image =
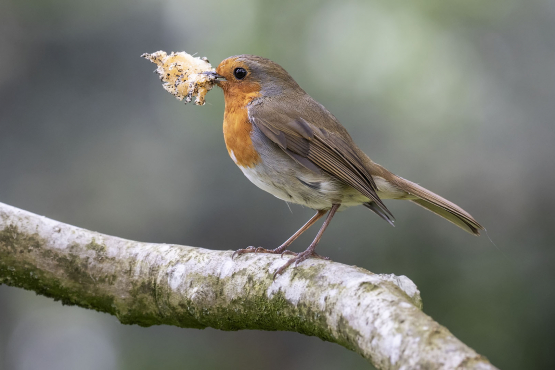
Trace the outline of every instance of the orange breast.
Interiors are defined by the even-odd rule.
[[[248,119],[247,104],[253,99],[258,96],[258,93],[253,92],[248,94],[242,94],[240,99],[236,96],[226,96],[225,103],[224,123],[223,126],[224,137],[228,152],[237,165],[243,167],[253,167],[260,162],[260,156],[254,147],[251,139],[252,125]]]

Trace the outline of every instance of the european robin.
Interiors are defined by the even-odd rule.
[[[471,215],[458,206],[434,193],[412,182],[395,175],[373,161],[358,148],[347,131],[327,109],[309,96],[280,65],[268,59],[252,55],[231,56],[222,61],[214,72],[205,72],[218,79],[216,84],[223,89],[225,101],[223,128],[225,141],[229,155],[250,181],[260,188],[287,202],[300,204],[318,211],[309,221],[279,247],[272,249],[250,247],[236,251],[234,255],[249,253],[259,253],[290,254],[295,255],[274,273],[280,275],[292,263],[297,264],[310,257],[324,258],[315,253],[315,249],[323,234],[336,212],[352,206],[363,205],[392,225],[395,219],[382,200],[386,199],[399,199],[411,201],[446,219],[468,232],[477,235],[483,228]],[[287,250],[291,243],[326,213],[329,213],[314,240],[304,252],[296,253]]]

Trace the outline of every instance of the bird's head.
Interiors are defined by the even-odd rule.
[[[230,57],[222,61],[216,69],[217,78],[217,85],[223,89],[226,96],[236,96],[242,94],[259,94],[260,96],[267,97],[279,95],[286,91],[295,90],[300,90],[300,88],[290,75],[280,66],[276,63],[268,59],[252,55],[240,55]]]

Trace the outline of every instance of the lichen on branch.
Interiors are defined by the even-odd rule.
[[[404,276],[374,274],[361,268],[315,259],[308,260],[273,279],[273,272],[285,262],[278,255],[252,254],[231,260],[232,251],[219,251],[183,246],[136,242],[91,231],[62,223],[0,203],[0,283],[31,290],[64,303],[105,312],[115,316],[123,323],[145,326],[165,324],[186,328],[201,328],[210,327],[223,330],[286,330],[319,337],[324,340],[337,343],[361,355],[380,369],[496,369],[486,359],[458,340],[445,328],[423,313],[419,292],[413,282]]]

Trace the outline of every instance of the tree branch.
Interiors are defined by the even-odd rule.
[[[201,328],[210,327],[223,330],[286,330],[319,337],[324,340],[337,343],[362,355],[380,369],[496,369],[487,360],[462,343],[447,330],[422,312],[419,292],[414,283],[405,276],[377,275],[362,269],[328,261],[310,259],[272,280],[272,273],[285,262],[279,256],[264,254],[248,254],[232,260],[230,251],[216,251],[183,246],[135,242],[90,231],[62,223],[0,203],[0,283],[31,290],[69,305],[76,305],[115,315],[122,323],[145,326],[165,324],[186,328]]]

